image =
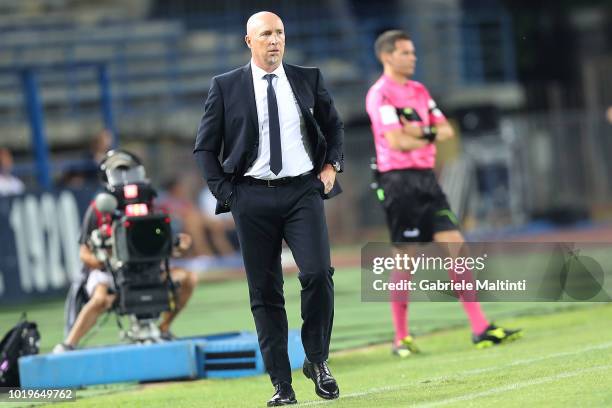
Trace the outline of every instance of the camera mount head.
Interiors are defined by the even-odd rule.
[[[102,183],[106,186],[107,190],[111,191],[118,187],[131,184],[148,184],[149,180],[146,177],[146,173],[141,161],[135,154],[122,149],[110,150],[99,164],[99,173]]]

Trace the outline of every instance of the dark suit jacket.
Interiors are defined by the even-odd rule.
[[[234,182],[248,170],[257,158],[259,143],[258,121],[251,67],[250,63],[245,66],[213,78],[197,133],[194,154],[212,193],[217,199],[216,213],[228,212]],[[302,115],[312,151],[314,169],[318,174],[326,163],[339,162],[343,168],[343,146],[344,128],[328,92],[325,87],[319,69],[282,64]],[[330,198],[342,192],[337,181],[332,190],[323,198]]]

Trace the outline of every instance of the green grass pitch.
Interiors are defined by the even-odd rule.
[[[388,303],[363,303],[360,299],[360,273],[358,269],[340,269],[335,273],[336,311],[330,366],[340,385],[341,398],[328,403],[315,397],[312,383],[296,370],[293,383],[300,405],[331,405],[341,407],[471,406],[602,406],[612,406],[612,304],[527,303],[489,303],[482,306],[490,319],[509,327],[523,327],[525,338],[513,343],[484,350],[476,350],[471,346],[469,326],[458,303],[411,303],[410,326],[423,353],[402,361],[390,356],[391,322]],[[78,402],[52,404],[56,407],[263,407],[273,391],[267,376],[230,380],[204,380],[143,385],[125,384],[93,387],[77,391]],[[246,281],[231,281],[219,283],[204,283],[199,286],[189,306],[173,327],[175,334],[183,336],[239,330],[255,330],[248,305]],[[26,310],[29,318],[40,324],[42,352],[47,352],[62,338],[63,302],[59,300],[20,307],[4,307],[0,314],[0,328],[4,333],[17,319],[21,311]],[[285,291],[290,328],[299,328],[299,282],[294,275],[285,278]],[[113,317],[86,344],[93,345],[118,343],[118,333]]]

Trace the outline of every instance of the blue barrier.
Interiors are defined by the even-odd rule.
[[[23,357],[19,359],[19,366],[21,387],[25,389],[54,388],[77,388],[89,385],[136,381],[151,381],[167,379],[190,378],[196,378],[197,373],[194,347],[192,342],[174,342],[149,345],[137,345],[102,347],[65,353]]]
[[[264,374],[265,369],[255,333],[247,332],[237,332],[224,334],[187,338],[165,343],[140,345],[139,344],[99,347],[58,354],[27,356],[19,359],[19,366],[21,386],[25,389],[75,388],[91,385],[122,382],[151,381],[178,379],[213,378],[232,378]],[[302,366],[305,356],[299,330],[290,330],[288,338],[288,350],[291,368],[296,369]]]

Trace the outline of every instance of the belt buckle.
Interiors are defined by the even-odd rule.
[[[265,185],[269,188],[272,188],[277,187],[271,184],[272,179],[269,179],[267,180],[266,181],[267,184]]]

